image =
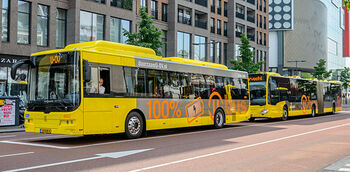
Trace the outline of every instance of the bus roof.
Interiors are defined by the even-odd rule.
[[[160,60],[182,63],[194,65],[203,66],[221,69],[228,69],[228,67],[224,65],[196,60],[188,59],[177,57],[168,57],[164,58],[157,56],[154,50],[147,48],[125,44],[118,43],[107,41],[97,40],[99,41],[92,41],[67,45],[65,48],[45,51],[34,53],[31,55],[34,56],[57,53],[61,52],[74,51],[86,51],[100,53],[121,54],[119,55],[134,57],[141,57]]]
[[[163,58],[163,60],[175,62],[181,63],[185,63],[195,65],[211,67],[216,68],[224,69],[228,69],[228,67],[224,65],[220,64],[213,63],[209,62],[207,62],[196,60],[188,59],[177,57],[165,57],[167,58]]]
[[[156,59],[161,59],[161,57],[156,55],[155,51],[149,48],[146,48],[138,46],[131,45],[112,42],[99,40],[100,41],[92,41],[67,45],[64,49],[59,49],[44,51],[32,54],[32,56],[36,56],[40,55],[58,53],[58,52],[75,51],[89,51],[105,53],[120,54],[131,56],[139,56]]]
[[[271,72],[258,72],[258,74],[267,74],[280,77],[291,78],[299,79],[304,80],[309,80],[321,82],[325,82],[334,83],[341,84],[341,82],[340,81],[332,80],[319,80],[316,78],[302,78],[299,76],[283,76],[277,73]]]

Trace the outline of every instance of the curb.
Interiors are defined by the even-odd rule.
[[[26,130],[23,128],[19,128],[15,129],[2,129],[4,130],[0,129],[0,133],[5,133],[18,132],[23,132]]]

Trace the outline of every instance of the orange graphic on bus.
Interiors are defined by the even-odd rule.
[[[209,108],[208,111],[211,119],[214,120],[214,115],[212,114],[215,114],[216,108],[219,107],[219,100],[220,100],[221,103],[224,104],[221,96],[218,92],[213,92],[210,96],[209,98],[208,105]],[[211,99],[215,96],[218,96],[219,99],[214,99],[214,100]],[[211,114],[210,107],[211,109],[211,104],[213,105],[212,107],[212,111],[213,111]]]
[[[187,122],[190,123],[192,122],[199,117],[204,114],[204,104],[202,99],[200,98],[202,97],[198,97],[198,98],[189,103],[185,106],[186,114],[187,118]]]

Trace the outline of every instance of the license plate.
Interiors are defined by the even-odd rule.
[[[40,129],[40,133],[52,134],[51,133],[51,129]]]

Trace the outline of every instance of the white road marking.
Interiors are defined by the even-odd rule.
[[[25,152],[23,153],[12,154],[4,155],[0,155],[0,158],[4,157],[17,156],[22,155],[31,154],[35,152]]]
[[[29,140],[44,139],[53,139],[68,138],[72,138],[72,136],[62,135],[46,135],[48,136],[33,137],[22,139],[24,138],[16,139],[11,139],[8,141],[25,141]],[[80,136],[75,136],[78,137]]]
[[[350,124],[350,123],[345,123],[347,124],[343,124],[325,128],[311,131],[293,135],[279,138],[262,142],[257,143],[243,146],[225,150],[217,152],[211,153],[184,159],[170,162],[152,166],[147,167],[134,170],[130,171],[132,172],[136,172],[153,169],[156,168],[167,166],[184,162],[198,159],[208,157],[225,153],[248,148],[258,146],[269,143],[276,142],[289,139],[292,138],[306,135],[324,131],[342,127],[349,126]]]
[[[70,149],[70,147],[56,146],[43,144],[29,143],[22,142],[8,141],[0,141],[2,143],[8,143],[12,144],[25,145],[31,146],[44,147],[49,148],[64,149]]]
[[[164,138],[180,136],[196,134],[204,133],[221,131],[226,130],[233,130],[239,128],[251,127],[264,126],[268,126],[277,125],[283,123],[288,123],[298,121],[316,120],[314,119],[316,118],[303,118],[301,119],[291,120],[285,121],[281,121],[270,123],[257,124],[247,125],[235,127],[224,128],[217,130],[214,129],[212,130],[197,131],[185,133],[167,135],[151,137],[146,137],[137,139],[129,140],[123,140],[108,142],[91,144],[79,146],[66,147],[62,146],[57,146],[42,144],[35,144],[23,142],[12,140],[10,140],[0,141],[0,143],[4,143],[15,144],[33,146],[43,147],[59,149],[71,149],[84,148],[88,147],[105,145],[121,143],[142,141],[147,140]],[[329,116],[325,116],[317,117],[316,119],[330,118],[334,118],[334,114]],[[67,138],[67,136],[63,136],[59,135],[61,136],[55,136],[39,137],[42,138],[56,137],[59,138],[64,137],[62,138]],[[33,139],[28,138],[30,139],[25,139],[28,140],[35,140]],[[235,123],[238,124],[240,123]]]
[[[17,135],[7,135],[5,136],[0,136],[0,138],[15,137]]]
[[[69,161],[60,162],[56,163],[48,164],[36,166],[24,168],[17,169],[2,171],[5,172],[13,172],[22,171],[35,169],[47,167],[60,165],[72,163],[84,161],[98,159],[105,158],[103,157],[95,156],[97,157],[93,157],[81,159]]]
[[[150,149],[144,149],[127,151],[117,152],[107,153],[99,154],[95,154],[98,156],[94,157],[86,158],[74,160],[48,164],[41,165],[29,167],[17,169],[2,171],[5,172],[16,172],[20,171],[31,170],[41,168],[54,166],[79,162],[91,160],[105,158],[118,158],[135,154],[147,151],[154,149],[152,148]]]
[[[350,172],[350,168],[341,168],[337,171],[341,171]]]

